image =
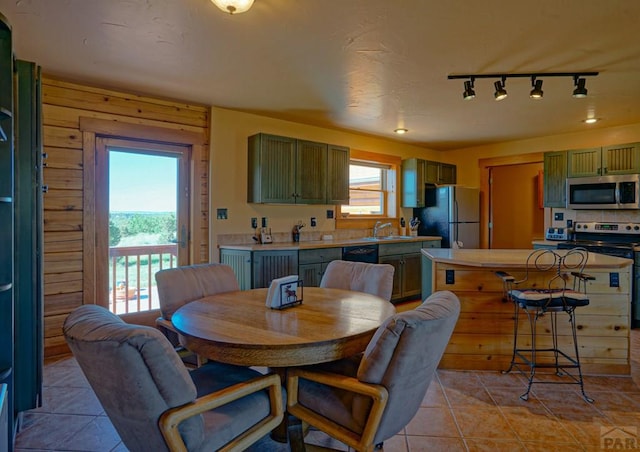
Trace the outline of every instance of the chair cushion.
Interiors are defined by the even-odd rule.
[[[585,306],[589,304],[589,297],[584,293],[567,289],[557,288],[559,289],[514,289],[509,291],[510,296],[522,307],[550,308],[573,307]]]
[[[353,358],[334,363],[312,366],[320,370],[330,371],[356,377],[363,382],[383,385],[389,391],[389,399],[374,441],[378,443],[394,435],[405,427],[418,410],[448,342],[460,312],[459,300],[451,291],[441,291],[431,295],[416,309],[396,314],[385,321],[378,329],[371,340],[356,367]],[[371,404],[369,398],[300,379],[299,399],[302,404],[357,433],[362,433]]]
[[[239,290],[239,285],[232,268],[228,265],[213,263],[178,267],[159,271],[155,275],[158,290],[161,314],[164,319],[170,320],[174,312],[188,302],[219,293],[235,291]]]
[[[329,263],[321,280],[320,287],[325,288],[333,288],[350,290],[363,292],[378,296],[388,301],[390,300],[393,288],[393,279],[395,268],[388,264],[375,264],[337,260]]]
[[[133,451],[166,451],[167,447],[157,424],[160,417],[167,409],[185,404],[212,392],[263,375],[252,369],[215,362],[209,363],[189,373],[168,340],[155,328],[126,324],[117,316],[99,306],[85,305],[72,312],[66,319],[63,329],[68,343],[83,371],[127,448]],[[269,414],[269,396],[267,391],[261,391],[185,421],[178,427],[189,451],[207,451],[216,450]]]

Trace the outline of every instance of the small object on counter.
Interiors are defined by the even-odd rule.
[[[401,217],[400,221],[400,225],[401,227],[405,227],[406,225],[406,223],[404,217]]]

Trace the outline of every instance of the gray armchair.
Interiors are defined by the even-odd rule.
[[[329,263],[321,280],[320,287],[343,289],[364,292],[381,297],[388,301],[390,300],[393,289],[393,279],[395,270],[393,266],[388,264],[375,264],[367,263],[336,260]]]
[[[164,335],[155,328],[127,324],[114,314],[97,305],[84,305],[73,311],[64,322],[63,333],[77,361],[125,445],[130,451],[184,451],[243,450],[275,428],[283,419],[283,401],[280,378],[275,375],[264,375],[247,368],[211,362],[189,373]]]
[[[160,329],[179,352],[183,352],[178,339],[177,333],[171,321],[172,314],[185,304],[209,295],[240,290],[235,274],[230,266],[224,264],[212,263],[178,267],[159,271],[155,275],[157,284],[159,303],[161,315],[156,321],[156,326]]]
[[[460,312],[459,299],[450,291],[441,291],[431,295],[416,309],[396,314],[383,323],[373,337],[362,356],[327,364],[289,370],[287,378],[288,412],[300,420],[313,426],[359,451],[369,451],[404,428],[416,413],[423,399],[452,333]]]

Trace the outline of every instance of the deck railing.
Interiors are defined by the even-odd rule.
[[[111,247],[109,251],[109,281],[110,285],[109,302],[109,309],[117,314],[135,313],[159,308],[155,277],[155,273],[160,270],[177,266],[177,244],[158,245],[121,247]]]

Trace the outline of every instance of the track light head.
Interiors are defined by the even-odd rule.
[[[587,92],[588,92],[585,86],[586,79],[578,76],[574,76],[574,82],[575,88],[572,95],[575,98],[583,98],[587,97]]]
[[[470,100],[474,98],[475,96],[475,92],[473,88],[474,86],[474,77],[469,80],[464,82],[464,86],[463,99],[466,100]]]
[[[532,82],[532,86],[533,88],[530,92],[530,98],[535,99],[542,99],[544,94],[542,88],[543,81],[541,80],[536,80],[535,76],[531,78]]]
[[[508,96],[507,92],[504,87],[506,81],[506,77],[502,77],[502,81],[498,81],[494,82],[495,90],[494,96],[496,101],[499,101],[504,99]]]

